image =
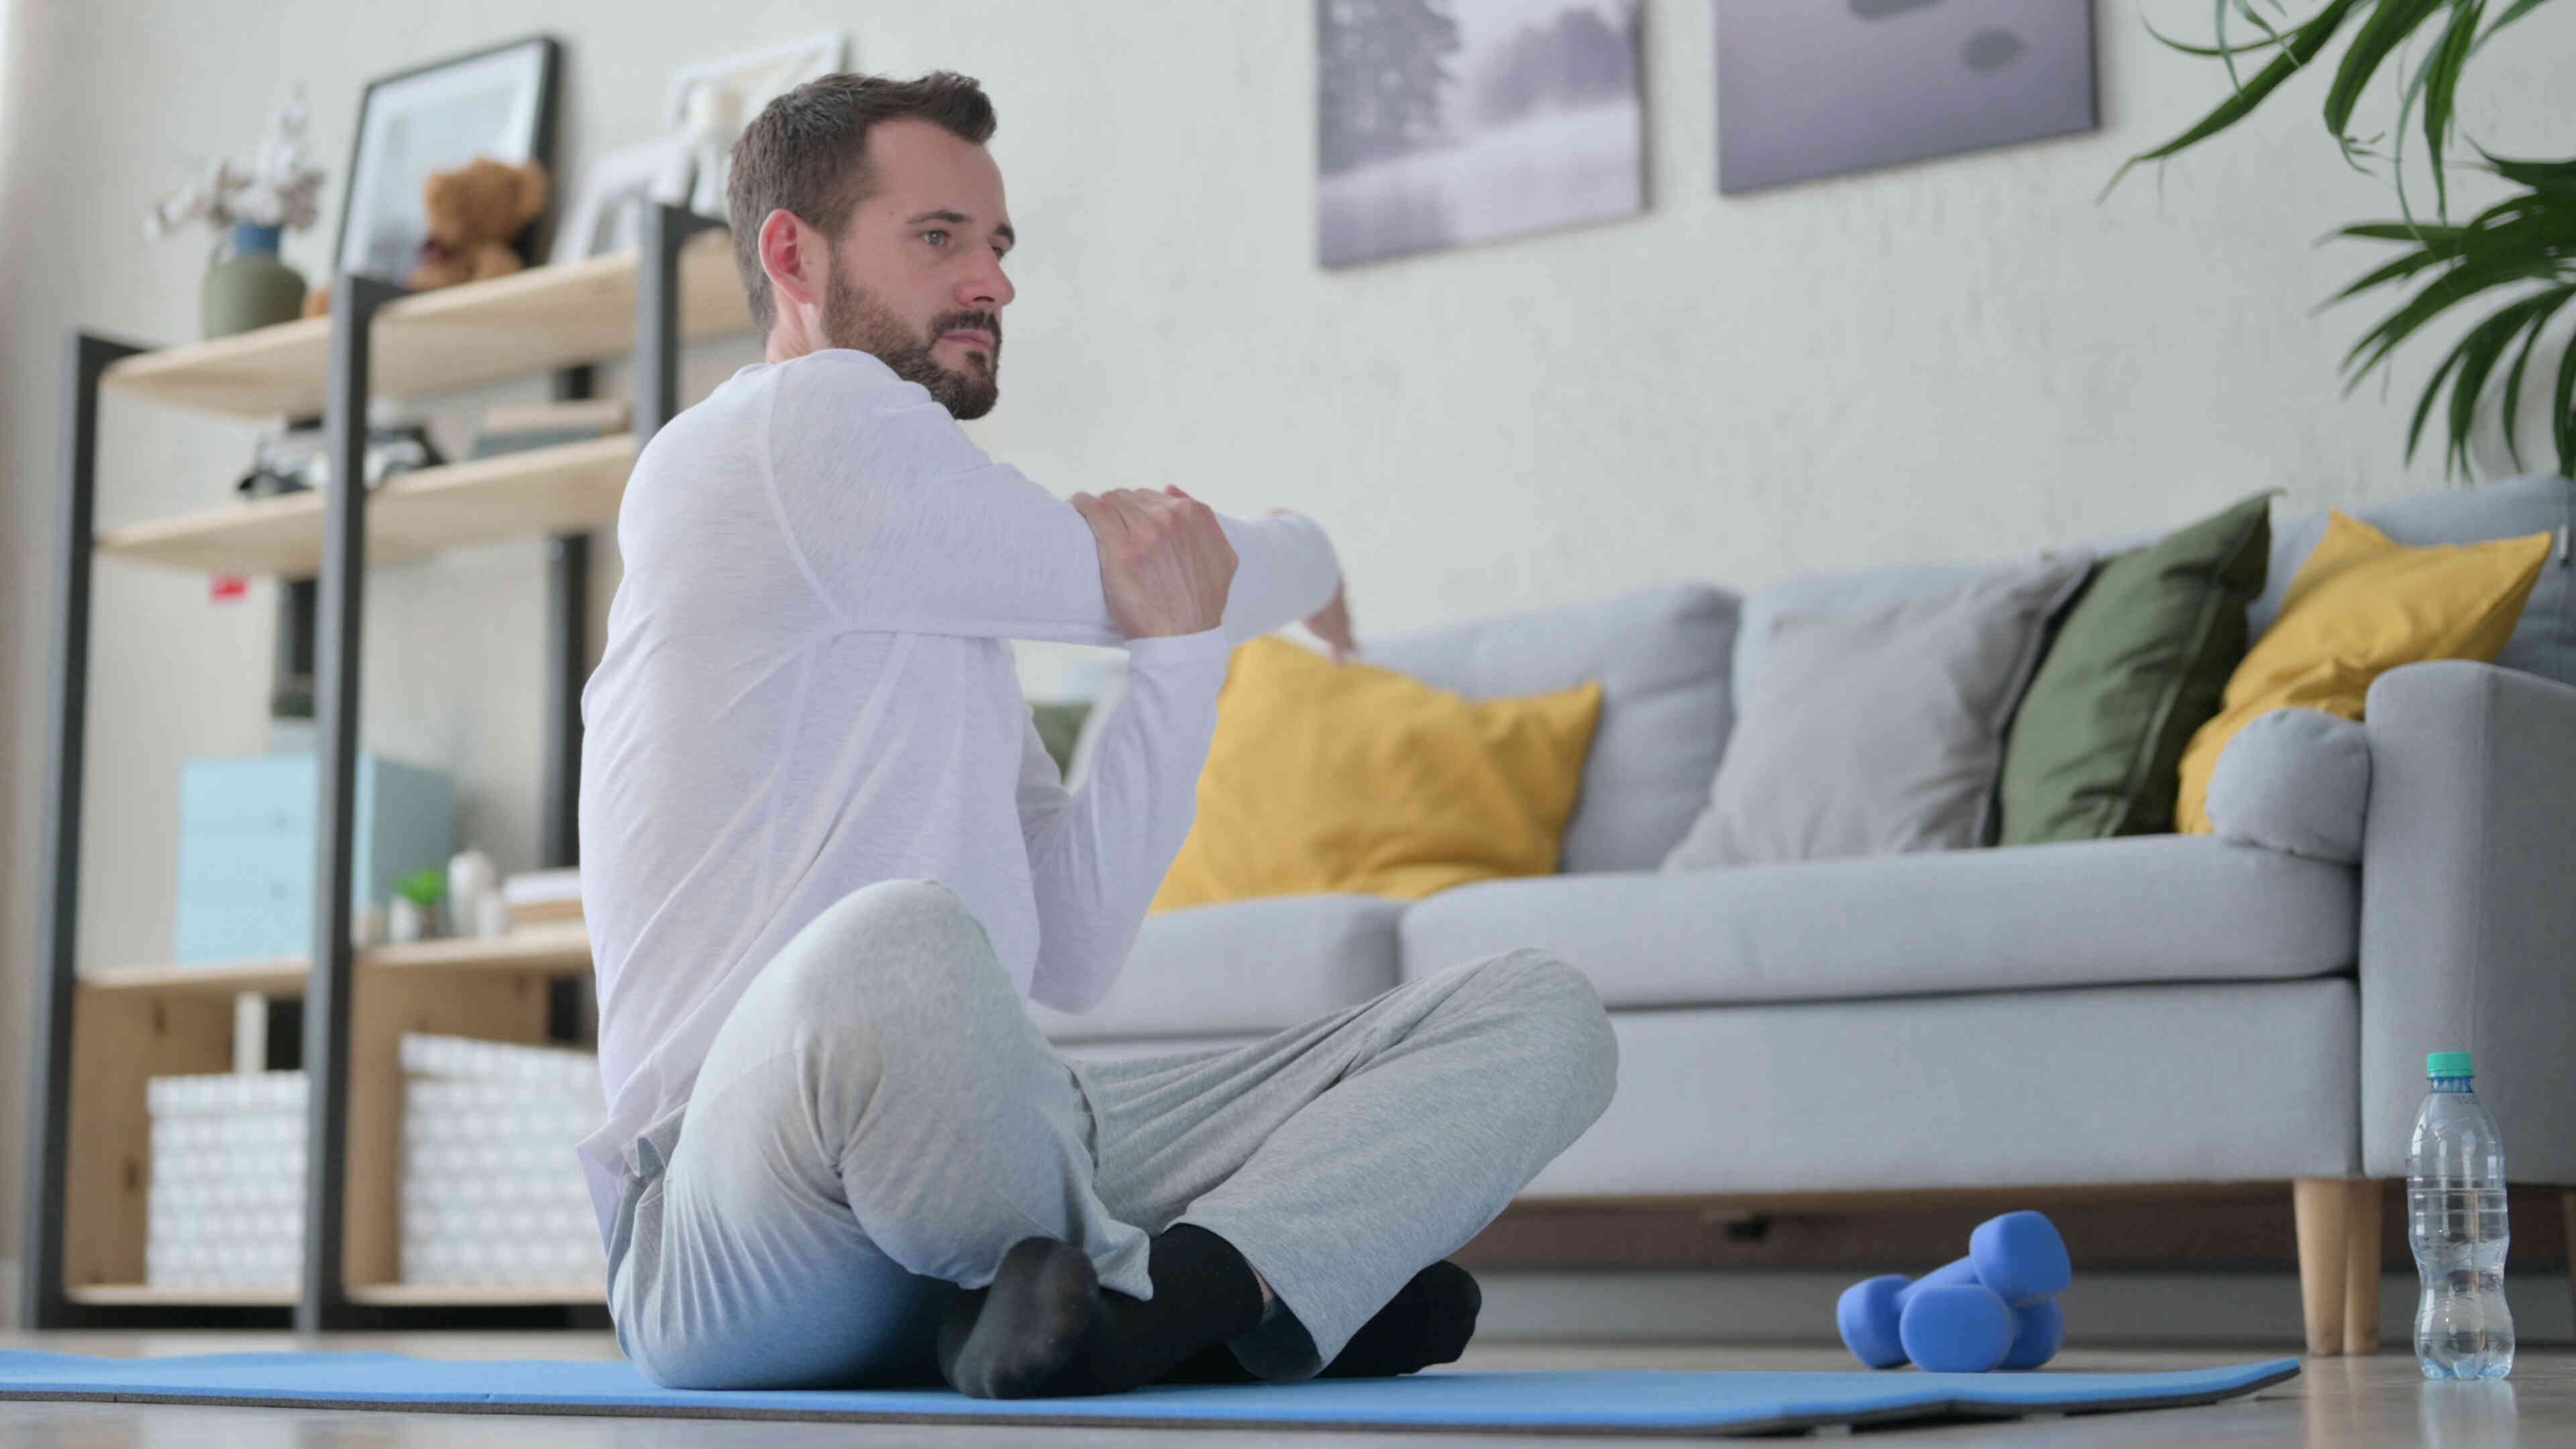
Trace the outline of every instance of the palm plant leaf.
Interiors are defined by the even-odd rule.
[[[2436,186],[2438,214],[2447,214],[2447,191],[2443,159],[2450,120],[2454,113],[2456,84],[2471,51],[2484,0],[2461,0],[2428,65],[2429,79],[2425,87],[2424,124],[2429,166]]]
[[[2506,293],[2449,348],[2423,389],[2407,430],[2406,457],[2411,461],[2447,387],[2445,471],[2466,467],[2468,439],[2489,383],[2500,367],[2506,450],[2521,465],[2516,423],[2523,388],[2549,325],[2576,301],[2576,162],[2498,158],[2472,142],[2486,170],[2523,189],[2456,225],[2449,221],[2447,156],[2458,117],[2457,91],[2468,61],[2499,33],[2536,10],[2544,0],[2324,0],[2306,20],[2291,23],[2280,0],[2269,0],[2277,24],[2258,8],[2264,0],[2213,0],[2215,45],[2190,45],[2148,30],[2168,48],[2225,62],[2232,91],[2196,123],[2162,145],[2129,157],[2102,190],[2105,198],[2138,163],[2167,159],[2238,123],[2317,57],[2339,33],[2350,37],[2323,98],[2322,120],[2348,162],[2382,158],[2390,164],[2400,219],[2342,227],[2331,236],[2396,244],[2403,248],[2337,290],[2319,309],[2385,288],[2413,288],[2352,344],[2343,359],[2348,394],[2431,322],[2502,288]],[[2552,433],[2562,471],[2576,473],[2576,337],[2560,350],[2550,396]],[[2403,87],[2385,156],[2351,131],[2354,116],[2373,80],[2395,62]],[[2405,159],[2409,131],[2419,126],[2436,195],[2432,219],[2418,218],[2409,201]],[[2432,37],[2420,59],[2396,60],[2418,33]],[[2231,42],[2230,19],[2252,24],[2260,38]],[[2261,53],[2270,57],[2249,76],[2238,74],[2236,59]]]
[[[2351,113],[2382,62],[2426,19],[2450,5],[2453,0],[2380,0],[2372,14],[2357,28],[2334,77],[2324,104],[2323,117],[2330,134],[2347,144]]]
[[[2461,363],[2461,353],[2454,349],[2436,370],[2426,386],[2408,430],[2407,459],[2411,462],[2417,441],[2436,401],[2445,380]]]
[[[2408,243],[2407,250],[2346,285],[2327,305],[2436,269],[2427,284],[2363,335],[2345,357],[2349,393],[2414,332],[2479,292],[2533,282],[2549,285],[2507,303],[2464,335],[2428,384],[2408,431],[2407,457],[2412,458],[2443,382],[2453,385],[2446,469],[2465,465],[2467,439],[2484,382],[2518,333],[2523,344],[2504,382],[2508,451],[2520,462],[2514,419],[2523,376],[2542,329],[2576,292],[2576,183],[2557,184],[2558,171],[2544,164],[2507,161],[2505,165],[2552,182],[2551,189],[2513,195],[2457,227],[2415,223],[2372,223],[2343,228],[2339,236]],[[2576,463],[2563,449],[2561,462]]]
[[[2492,259],[2462,259],[2440,274],[2354,344],[2343,363],[2354,372],[2348,392],[2399,345],[2431,319],[2479,292],[2520,282],[2551,279],[2555,271],[2543,264]]]
[[[2576,476],[2576,337],[2572,337],[2562,354],[2554,397],[2553,418],[2556,445],[2562,474]]]
[[[2511,340],[2534,316],[2546,312],[2552,299],[2546,293],[2508,304],[2472,328],[2453,350],[2459,366],[2453,386],[2448,421],[2450,434],[2444,460],[2445,474],[2467,469],[2466,443],[2487,378]],[[2410,434],[2407,458],[2411,462],[2417,438]],[[2429,404],[2434,390],[2428,386],[2425,401]],[[2423,412],[2419,409],[2416,427],[2420,430]]]
[[[2464,226],[2398,222],[2359,224],[2340,229],[2334,235],[2352,238],[2423,243],[2428,246],[2447,248],[2446,253],[2456,252],[2458,238],[2468,230]]]
[[[2173,38],[2156,29],[2152,20],[2143,22],[2150,36],[2160,43],[2178,52],[2206,58],[2220,58],[2227,62],[2232,83],[2241,85],[2241,79],[2235,75],[2233,57],[2278,48],[2287,38],[2270,38],[2238,45],[2222,44],[2203,46]]]
[[[2544,0],[2513,0],[2512,4],[2508,6],[2478,39],[2477,44],[2480,48],[2498,32],[2524,16],[2539,5]]]
[[[2285,41],[2279,30],[2265,19],[2250,0],[2214,0],[2215,14],[2214,30],[2227,68],[2231,84],[2241,88],[2243,81],[2236,71],[2233,50],[2226,48],[2227,17],[2231,6],[2265,35],[2266,40],[2248,49],[2280,45]]]
[[[2487,166],[2501,176],[2537,191],[2576,190],[2576,160],[2552,163],[2517,160],[2498,157],[2479,147],[2479,151]]]
[[[2363,0],[2329,0],[2325,8],[2289,33],[2278,54],[2260,71],[2200,121],[2179,136],[2161,146],[2129,158],[2104,188],[2105,197],[2136,164],[2171,156],[2242,120],[2267,96],[2316,56]]]
[[[2447,259],[2448,253],[2428,245],[2419,247],[2365,274],[2312,310],[2318,311],[2371,289],[2409,277],[2427,267]],[[2347,228],[2341,235],[2359,235],[2365,228]],[[2411,240],[2403,234],[2379,239],[2394,240]]]
[[[2522,345],[2506,376],[2502,400],[2503,431],[2508,453],[2517,469],[2523,467],[2516,434],[2522,383],[2526,367],[2537,347],[2543,329],[2560,308],[2576,295],[2576,285],[2557,287],[2548,297],[2547,305],[2536,310],[2524,331]]]

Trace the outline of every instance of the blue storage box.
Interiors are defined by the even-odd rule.
[[[312,948],[317,861],[318,762],[310,752],[188,760],[183,771],[175,961],[181,965],[308,957]],[[352,904],[386,902],[402,878],[426,868],[443,868],[454,851],[455,803],[450,780],[440,772],[361,752],[357,765]]]

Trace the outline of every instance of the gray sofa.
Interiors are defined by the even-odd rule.
[[[1594,1127],[1527,1187],[1529,1199],[1746,1198],[1920,1190],[2294,1181],[2311,1351],[2375,1347],[2378,1275],[2343,1271],[2347,1247],[2378,1242],[2379,1182],[2401,1177],[2428,1050],[2472,1049],[2517,1183],[2576,1184],[2576,591],[2570,588],[2571,484],[2538,477],[2352,510],[2407,545],[2559,532],[2560,541],[2499,664],[2430,663],[2387,673],[2368,698],[2369,793],[2359,862],[2319,859],[2211,837],[2162,836],[1689,872],[1658,869],[1703,806],[1768,621],[1785,611],[1913,598],[1980,571],[1969,564],[1793,579],[1744,598],[1695,582],[1362,644],[1365,659],[1475,698],[1539,692],[1601,678],[1606,701],[1558,875],[1470,884],[1415,902],[1333,894],[1227,904],[1150,917],[1120,983],[1089,1013],[1030,1010],[1069,1057],[1131,1056],[1241,1043],[1473,957],[1538,945],[1587,971],[1610,1011],[1623,1053],[1618,1097]],[[2249,613],[2258,636],[2324,526],[2316,515],[2276,520],[2269,589]]]

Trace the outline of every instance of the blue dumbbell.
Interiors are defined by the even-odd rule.
[[[2060,1235],[2041,1213],[2016,1211],[1987,1221],[1973,1232],[1970,1255],[1911,1282],[1896,1274],[1873,1278],[1846,1290],[1838,1304],[1838,1322],[1845,1344],[1870,1367],[1892,1367],[1910,1359],[1929,1372],[1978,1372],[1998,1367],[2031,1368],[2045,1362],[2063,1344],[2063,1316],[2051,1300],[2071,1282],[2071,1264]]]
[[[2065,1326],[2062,1310],[2053,1298],[2014,1309],[2015,1331],[2011,1347],[1997,1367],[2006,1370],[2025,1370],[2039,1367],[2053,1357],[2064,1344]]]
[[[1929,1372],[1981,1372],[1998,1366],[2011,1349],[2015,1332],[2014,1312],[1993,1291],[1973,1282],[1913,1282],[1897,1274],[1867,1280],[1845,1291],[1836,1314],[1844,1342],[1869,1368],[1891,1368],[1911,1360]]]

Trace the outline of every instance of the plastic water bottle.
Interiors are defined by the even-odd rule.
[[[2408,1191],[2410,1237],[2422,1284],[2414,1338],[2423,1374],[2430,1379],[2502,1379],[2511,1372],[2515,1339],[2504,1292],[2503,1267],[2509,1243],[2504,1155],[2496,1122],[2472,1090],[2473,1060],[2467,1052],[2442,1052],[2428,1056],[2429,1089],[2414,1127],[2410,1149]]]

